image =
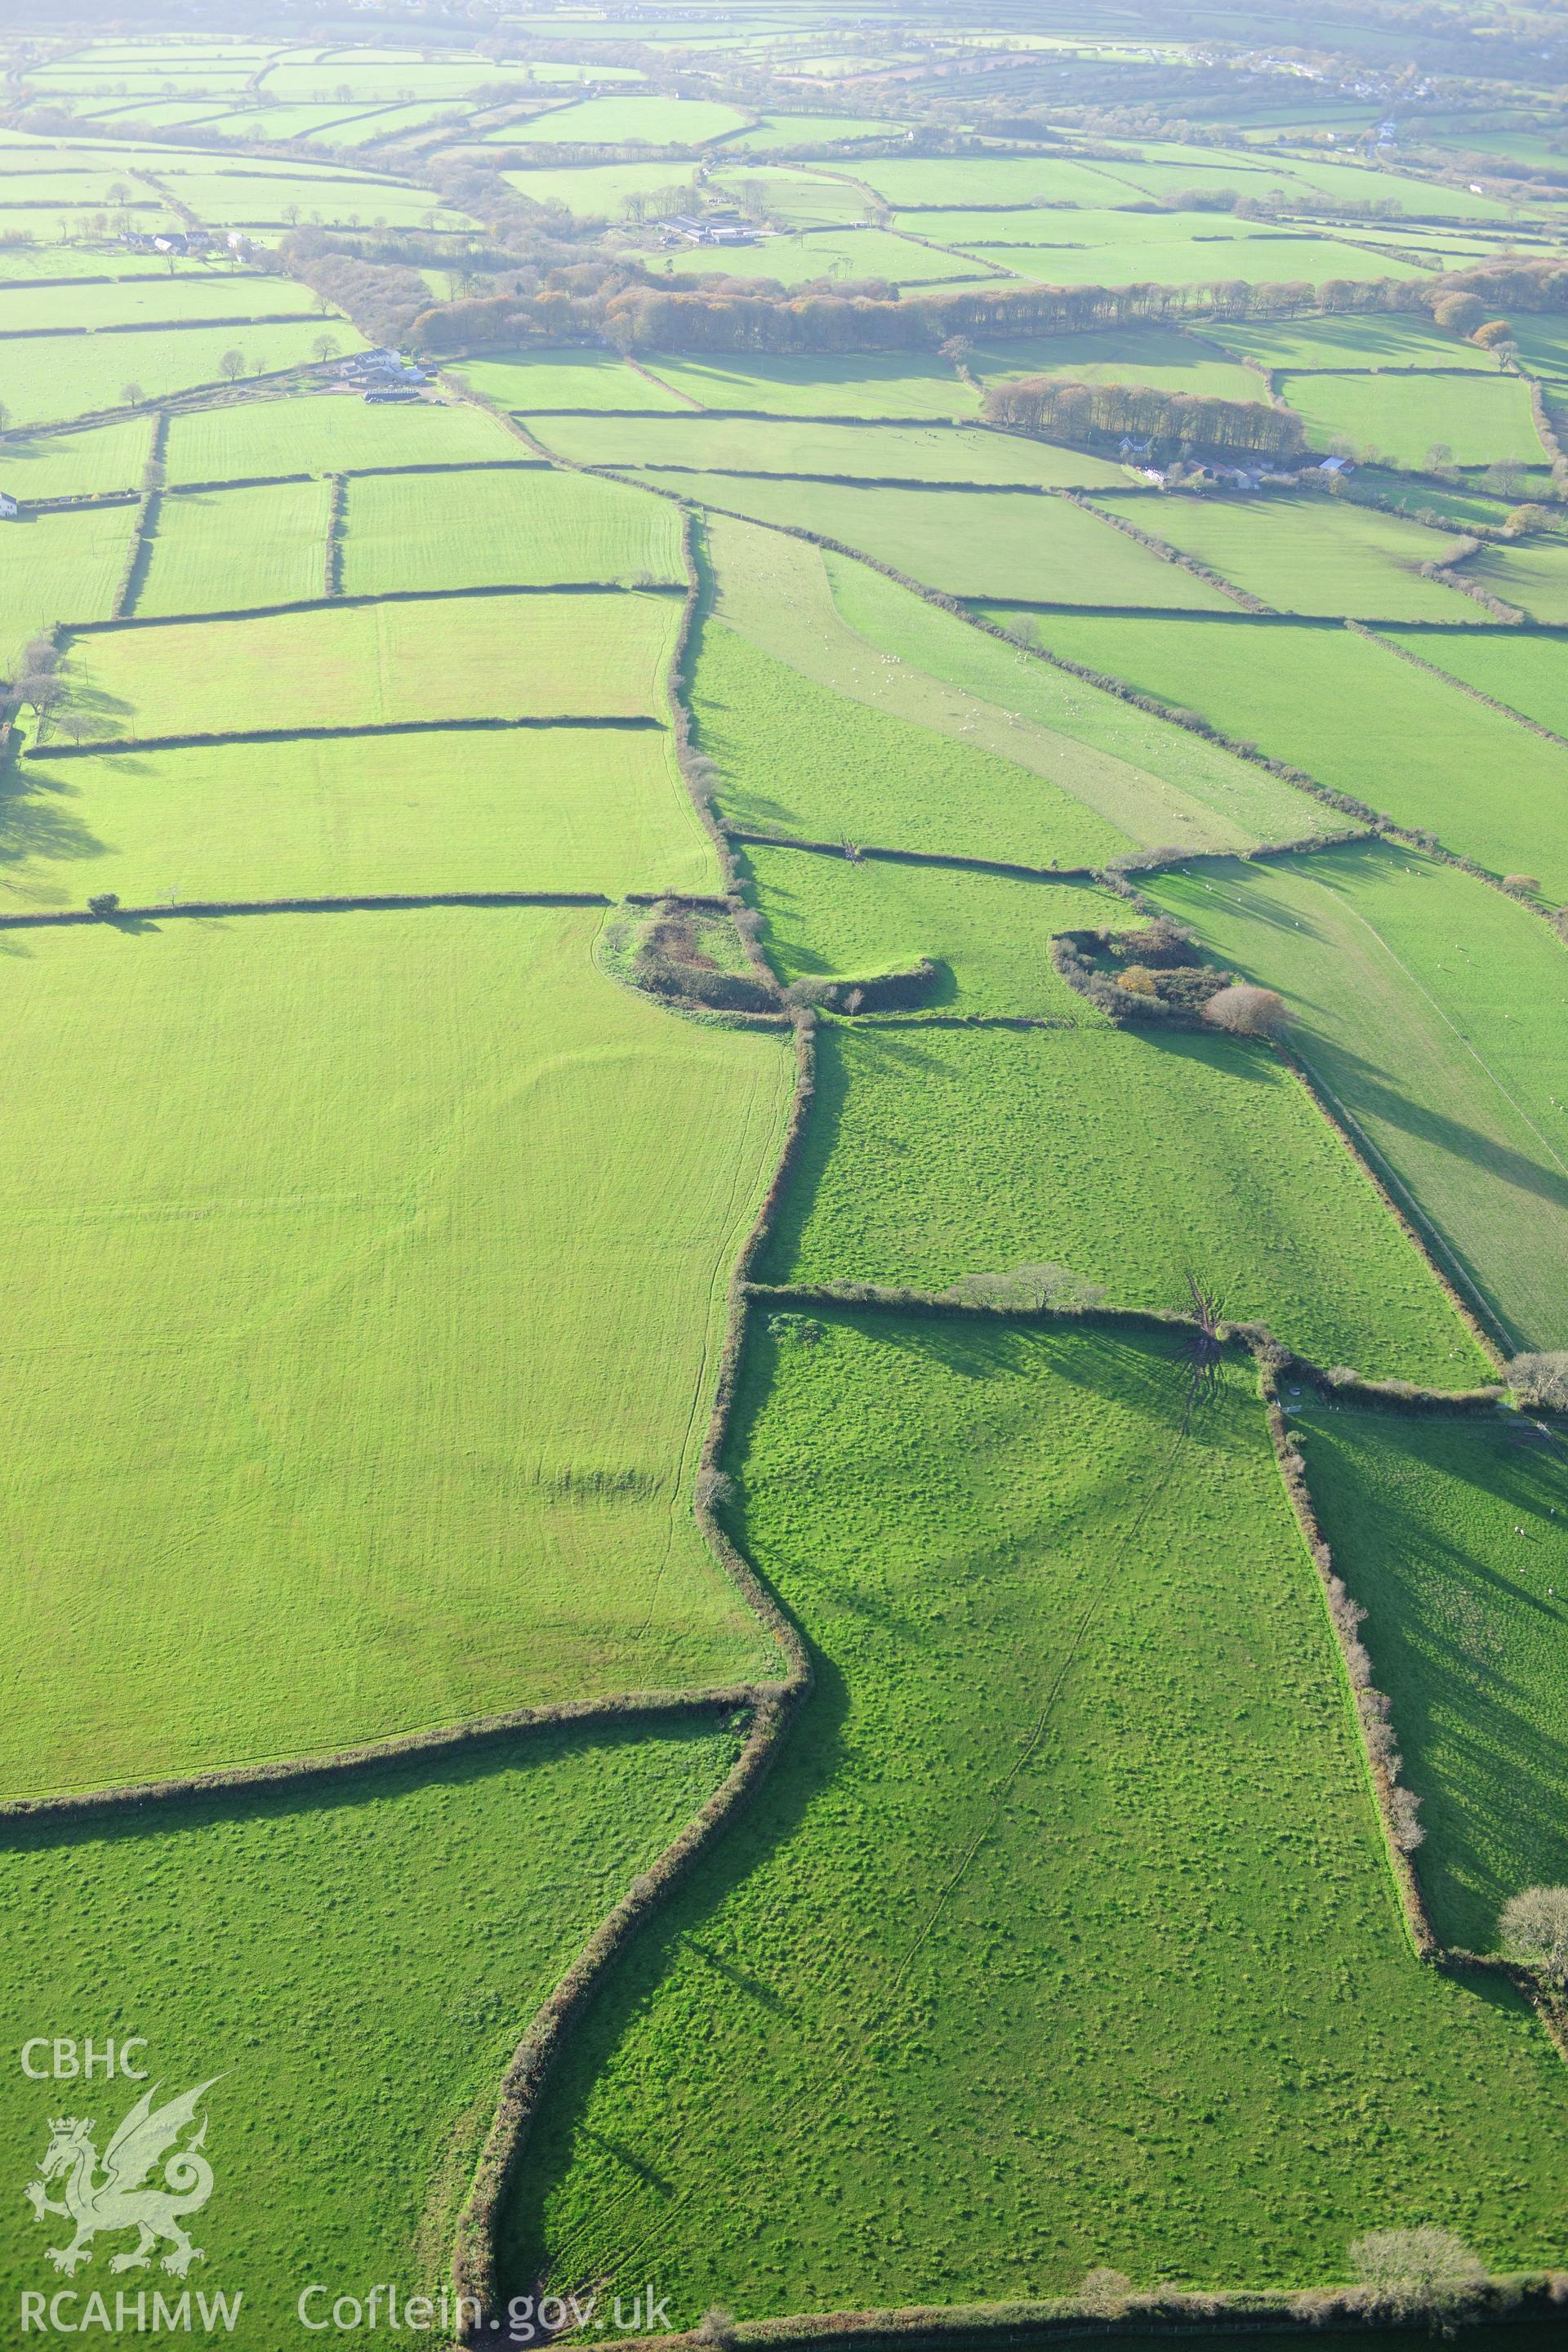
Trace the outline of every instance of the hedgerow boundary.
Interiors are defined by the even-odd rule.
[[[78,741],[33,743],[27,746],[24,757],[51,761],[137,754],[152,751],[311,740],[341,740],[435,733],[557,730],[604,730],[622,731],[665,731],[665,721],[653,713],[635,714],[553,714],[415,719],[357,723],[305,725],[269,729],[137,737],[105,737]]]

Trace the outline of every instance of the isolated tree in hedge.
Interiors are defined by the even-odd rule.
[[[1568,1990],[1568,1886],[1532,1886],[1510,1899],[1500,1917],[1500,1941],[1507,1956],[1534,1969],[1546,1982],[1560,1990]]]
[[[1277,1035],[1286,1022],[1286,1007],[1278,992],[1246,982],[1235,982],[1220,990],[1204,1005],[1203,1019],[1235,1034],[1266,1038]]]
[[[1475,2300],[1488,2282],[1485,2268],[1454,2231],[1429,2224],[1370,2232],[1352,2245],[1349,2255],[1355,2277],[1376,2309],[1390,2317],[1449,2316]]]
[[[221,355],[219,363],[222,373],[232,383],[244,370],[244,353],[238,347],[231,347]]]
[[[1525,1353],[1513,1357],[1508,1368],[1509,1385],[1524,1402],[1553,1410],[1568,1410],[1568,1350]]]
[[[314,340],[311,345],[312,357],[318,362],[323,362],[338,355],[341,346],[336,337],[329,333],[322,333]]]

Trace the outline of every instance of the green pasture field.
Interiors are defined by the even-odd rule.
[[[720,771],[719,799],[727,820],[741,828],[792,836],[997,858],[1037,866],[1096,866],[1122,848],[1124,837],[1093,812],[1005,757],[821,687],[721,623],[705,628],[690,693],[697,740]]]
[[[1568,625],[1568,541],[1535,537],[1504,546],[1486,546],[1464,565],[1465,576],[1475,580],[1537,623]]]
[[[1346,163],[1316,158],[1291,158],[1292,175],[1325,194],[1354,200],[1395,198],[1409,215],[1496,224],[1505,230],[1510,207],[1489,196],[1476,194],[1467,187],[1394,173],[1373,172]],[[1390,224],[1396,241],[1402,230],[1398,219]]]
[[[1368,253],[1332,238],[1261,229],[1250,236],[1223,236],[1209,228],[1179,238],[1167,236],[1158,215],[1100,215],[1103,221],[1122,220],[1125,233],[1116,241],[1065,238],[1057,245],[1005,244],[967,247],[976,258],[1033,282],[1052,286],[1208,285],[1242,281],[1251,286],[1297,280],[1319,286],[1333,278],[1364,279],[1413,278],[1426,274],[1415,265]],[[1086,215],[1058,215],[1069,227]]]
[[[705,184],[710,192],[733,202],[748,188],[759,188],[769,217],[795,226],[842,226],[865,219],[874,200],[858,182],[814,174],[808,165],[795,169],[766,163],[752,164],[744,158],[721,172],[717,167]]]
[[[584,349],[578,351],[547,351],[467,359],[449,372],[486,399],[512,413],[551,412],[556,410],[665,411],[684,410],[688,404],[676,394],[609,351]]]
[[[1048,957],[1050,937],[1067,929],[1126,926],[1127,904],[1110,892],[1089,885],[1042,883],[931,866],[844,858],[752,845],[737,851],[764,919],[763,950],[785,984],[808,977],[866,975],[907,969],[927,955],[940,966],[927,1005],[940,1010],[988,1016],[1047,1017],[1064,1024],[1102,1025],[1102,1018],[1060,980]]]
[[[1274,494],[1204,499],[1151,494],[1115,508],[1152,533],[1197,559],[1279,611],[1314,615],[1462,620],[1475,617],[1459,593],[1419,575],[1420,564],[1439,559],[1451,542],[1445,536],[1404,518],[1311,493],[1299,497]]]
[[[1138,243],[1151,247],[1183,246],[1194,241],[1217,245],[1245,244],[1268,232],[1266,226],[1224,214],[1197,215],[1152,211],[1134,213],[1117,207],[1121,191],[1109,187],[1099,203],[1074,209],[920,211],[913,217],[913,225],[932,239],[980,252],[994,245],[1068,252]]]
[[[331,100],[336,88],[346,83],[353,93],[349,104],[411,99],[458,100],[478,87],[511,81],[516,97],[526,97],[531,87],[523,68],[513,62],[474,56],[382,60],[368,53],[353,59],[331,58],[318,62],[291,60],[269,67],[259,83],[262,99],[283,104]]]
[[[1183,567],[1163,561],[1111,525],[1061,499],[1024,491],[868,488],[814,482],[784,482],[695,474],[682,478],[681,489],[694,499],[763,523],[789,525],[819,532],[943,592],[958,596],[1199,610],[1233,609],[1218,590]]]
[[[1561,735],[1568,738],[1568,670],[1561,640],[1531,633],[1484,627],[1470,631],[1446,633],[1384,631],[1379,633],[1436,667]]]
[[[1191,196],[1194,192],[1226,188],[1239,197],[1258,200],[1278,193],[1300,209],[1309,192],[1297,172],[1296,159],[1266,158],[1254,154],[1242,161],[1224,154],[1194,156],[1181,161],[1151,160],[1148,156],[1127,153],[1098,163],[1097,167],[1123,192],[1123,202],[1151,195],[1169,199]]]
[[[681,580],[679,511],[670,501],[650,498],[623,484],[540,467],[357,478],[348,485],[342,582],[346,593],[379,593],[396,589],[586,581]]]
[[[869,479],[1033,486],[1121,487],[1127,478],[1121,468],[1104,460],[1016,435],[930,425],[824,425],[806,421],[712,418],[687,412],[645,418],[561,417],[545,420],[535,436],[576,463],[639,467],[654,473],[664,467],[783,477],[825,476]]]
[[[66,340],[47,336],[24,337],[2,345],[6,405],[16,424],[58,421],[124,406],[126,388],[135,384],[149,400],[196,385],[224,382],[222,357],[232,349],[241,351],[243,377],[284,369],[310,360],[310,346],[323,331],[321,320],[289,322],[273,320],[238,328],[195,327],[170,335],[151,330]],[[364,341],[345,320],[336,320],[331,328],[345,352],[365,349]]]
[[[141,481],[152,444],[153,419],[133,415],[104,426],[61,434],[12,433],[0,439],[0,487],[24,500],[136,489]]]
[[[637,199],[658,210],[668,197],[673,211],[690,207],[695,164],[672,161],[570,166],[541,166],[505,172],[500,175],[517,193],[543,206],[560,205],[578,218],[620,220],[630,200]],[[490,139],[511,141],[512,131],[505,130],[489,134]]]
[[[380,220],[393,226],[420,226],[433,212],[438,226],[477,228],[468,215],[442,202],[433,191],[400,184],[237,171],[228,173],[196,173],[169,177],[169,189],[205,221],[216,226],[285,226],[296,208],[300,222],[334,226],[369,226]]]
[[[1039,208],[1050,219],[1066,219],[1071,208],[1098,209],[1117,204],[1118,183],[1094,163],[1072,157],[1043,154],[1037,156],[994,156],[954,158],[902,158],[856,160],[854,176],[898,211],[1009,206]],[[1019,219],[1027,221],[1029,213],[1020,211]]]
[[[889,418],[899,420],[934,417],[974,418],[980,406],[979,395],[935,354],[914,352],[750,358],[725,362],[645,354],[645,363],[655,377],[705,407],[793,416]]]
[[[132,252],[89,238],[68,244],[40,241],[0,246],[0,286],[35,289],[38,281],[82,278],[108,278],[117,283],[154,278],[160,284],[219,282],[218,272],[201,265],[179,264],[171,280],[166,257],[156,253]],[[225,273],[221,282],[232,283]]]
[[[36,246],[47,255],[61,251],[78,239],[102,235],[107,215],[105,207],[83,205],[68,208],[63,205],[37,208],[7,205],[0,194],[0,252]],[[179,225],[159,202],[143,194],[132,205],[137,228],[150,235],[161,234]]]
[[[1310,372],[1320,368],[1394,372],[1459,368],[1489,374],[1498,365],[1493,356],[1419,314],[1377,313],[1362,316],[1342,315],[1274,321],[1205,323],[1204,337],[1241,355],[1254,357],[1267,368]]]
[[[1199,339],[1173,328],[1155,325],[1009,341],[974,350],[968,364],[990,386],[1036,375],[1052,375],[1080,382],[1146,383],[1163,390],[1255,403],[1266,397],[1265,386],[1256,373],[1229,362]]]
[[[89,895],[112,888],[126,905],[502,890],[713,890],[719,880],[713,852],[674,760],[672,738],[664,730],[527,729],[505,732],[274,742],[23,761],[9,776],[0,832],[0,909],[82,905]]]
[[[921,599],[868,567],[782,533],[714,516],[704,529],[721,619],[822,686],[1016,762],[1085,804],[1123,842],[1145,847],[1237,848],[1330,828],[1338,818],[1256,766],[1040,660]]]
[[[1352,444],[1358,454],[1372,446],[1386,464],[1426,470],[1433,445],[1446,444],[1456,465],[1479,466],[1511,457],[1525,463],[1540,463],[1542,452],[1531,412],[1529,386],[1513,376],[1415,376],[1406,372],[1383,376],[1319,376],[1287,374],[1277,384],[1281,395],[1305,420],[1310,446],[1324,449],[1341,438]]]
[[[1342,1574],[1369,1614],[1363,1631],[1406,1760],[1405,1777],[1421,1796],[1426,1839],[1415,1862],[1438,1937],[1471,1949],[1494,1949],[1500,1906],[1527,1885],[1568,1883],[1568,1531],[1563,1523],[1563,1448],[1526,1418],[1453,1421],[1326,1408],[1312,1403],[1296,1422],[1318,1510]]]
[[[1559,1097],[1562,1023],[1568,988],[1562,947],[1535,916],[1464,874],[1389,844],[1327,851],[1298,865],[1214,866],[1151,878],[1147,893],[1194,928],[1214,953],[1248,977],[1281,991],[1291,1016],[1293,1049],[1372,1150],[1403,1205],[1436,1235],[1468,1295],[1483,1300],[1512,1347],[1557,1348],[1568,1325],[1568,1113]]]
[[[320,597],[323,593],[331,487],[323,479],[265,487],[165,495],[157,501],[133,610],[140,616],[184,614],[281,604]]]
[[[746,126],[746,114],[712,100],[629,95],[586,99],[510,127],[509,143],[631,144],[689,147],[705,144]]]
[[[674,276],[711,275],[746,278],[771,278],[790,286],[820,278],[885,279],[894,283],[933,284],[970,279],[975,275],[973,263],[962,256],[931,248],[914,239],[876,227],[846,227],[799,231],[734,249],[693,247],[647,260],[652,268]]]
[[[0,192],[6,205],[48,205],[73,212],[82,209],[117,210],[117,202],[109,192],[115,185],[126,186],[129,202],[146,202],[148,192],[142,183],[124,184],[113,172],[84,170],[79,163],[57,169],[45,168],[7,172],[0,182]],[[54,234],[55,224],[47,212],[40,215],[38,226],[44,236]]]
[[[17,517],[0,525],[5,536],[0,542],[0,675],[10,675],[13,657],[28,639],[58,622],[108,619],[129,557],[138,509],[132,503]]]
[[[116,2039],[144,2032],[163,2099],[222,2073],[204,2105],[218,2185],[198,2227],[205,2258],[184,2285],[244,2300],[235,2341],[282,2343],[297,2333],[300,2289],[318,2277],[398,2282],[398,2302],[450,2285],[447,2258],[462,2196],[511,2053],[536,2007],[605,1915],[700,1808],[729,1768],[734,1739],[711,1723],[669,1719],[647,1727],[542,1731],[461,1758],[345,1776],[301,1802],[297,1790],[142,1808],[125,1820],[11,1831],[0,1856],[5,2031],[26,2038],[38,1990],[105,2016]],[[44,2154],[54,2098],[11,2068],[3,2107],[5,2129],[29,2166]],[[37,2283],[58,2225],[37,2226],[18,2200],[2,2264],[8,2294]],[[102,2147],[138,2090],[100,2081],[92,2105]],[[174,2307],[180,2286],[153,2273]]]
[[[0,1653],[33,1698],[0,1737],[0,1783],[7,1791],[76,1787],[330,1748],[531,1703],[767,1673],[769,1644],[698,1537],[689,1495],[725,1319],[726,1276],[775,1164],[793,1065],[777,1035],[685,1023],[594,968],[598,909],[445,908],[108,925],[32,935],[12,962],[6,1142],[0,1208],[9,1237],[3,1389],[15,1449],[8,1513],[27,1571],[0,1607]]]
[[[441,404],[432,402],[372,407],[351,395],[323,394],[269,400],[259,399],[175,415],[169,421],[164,452],[171,483],[200,483],[304,472],[312,474],[412,464],[462,466],[528,454],[493,419],[463,404]]]
[[[1561,2060],[1516,1995],[1420,1967],[1403,1931],[1315,1578],[1282,1497],[1249,1367],[1228,1362],[1180,1436],[1188,1371],[1178,1346],[1083,1328],[1001,1329],[975,1320],[823,1315],[817,1345],[758,1332],[733,1450],[752,1551],[819,1651],[817,1694],[757,1801],[617,1969],[566,2049],[511,2199],[505,2279],[594,2278],[608,2293],[654,2274],[682,2326],[722,2297],[739,2318],[1066,2292],[1091,2265],[1210,2285],[1342,2278],[1356,2234],[1414,2211],[1438,2213],[1497,2268],[1557,2258],[1568,2115]]]
[[[1233,739],[1247,740],[1413,828],[1430,830],[1449,851],[1470,856],[1499,877],[1519,872],[1540,876],[1552,898],[1568,899],[1568,813],[1561,813],[1560,751],[1350,631],[1246,623],[1200,627],[1150,621],[1109,628],[1101,619],[1037,616],[1043,639],[1052,649],[1184,708],[1194,706]],[[1439,661],[1450,639],[1447,632],[1425,641]]]
[[[898,139],[907,127],[903,122],[870,117],[821,113],[763,114],[753,127],[742,131],[724,142],[725,148],[762,152],[784,152],[848,141]]]
[[[418,130],[434,121],[437,116],[448,110],[450,100],[438,100],[419,104],[381,108],[347,124],[341,122],[304,134],[314,142],[349,150],[364,147],[374,140]]]
[[[1361,497],[1370,490],[1418,520],[1433,516],[1462,534],[1476,521],[1501,528],[1517,500],[1505,500],[1477,488],[1436,483],[1430,478],[1413,478],[1392,468],[1363,466],[1355,476],[1352,496]]]
[[[101,329],[122,324],[158,326],[213,320],[250,322],[281,317],[299,318],[310,313],[310,293],[290,279],[263,279],[249,275],[144,278],[112,285],[88,285],[11,291],[3,306],[7,334],[62,328]],[[68,367],[76,356],[74,348],[58,355]],[[335,329],[339,313],[321,324]],[[4,367],[4,345],[0,345],[0,368]]]
[[[868,1280],[939,1289],[965,1275],[1054,1261],[1102,1286],[1114,1305],[1187,1309],[1191,1273],[1235,1320],[1260,1319],[1288,1344],[1317,1360],[1449,1388],[1474,1385],[1490,1368],[1441,1289],[1291,1072],[1265,1047],[1215,1035],[1089,1027],[1079,999],[1075,1026],[1041,1033],[835,1026],[821,1040],[812,1129],[764,1264],[772,1280]]]
[[[1568,324],[1550,316],[1519,313],[1510,318],[1511,337],[1519,350],[1521,364],[1530,373],[1552,377],[1568,376]]]
[[[259,728],[379,724],[453,717],[668,716],[668,672],[682,607],[674,595],[603,593],[408,601],[289,613],[251,620],[174,622],[79,638],[69,651],[83,708],[108,736],[233,732]]]

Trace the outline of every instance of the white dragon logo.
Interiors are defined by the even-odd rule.
[[[162,2269],[182,2277],[205,2254],[191,2241],[181,2221],[205,2205],[214,2187],[214,2173],[201,2151],[207,2119],[184,2149],[175,2145],[217,2076],[153,2110],[156,2083],[144,2093],[121,2124],[100,2161],[89,2118],[67,2116],[51,2119],[49,2143],[38,2167],[40,2177],[25,2190],[37,2219],[54,2213],[74,2221],[76,2233],[69,2246],[47,2249],[48,2261],[68,2275],[92,2259],[90,2241],[99,2231],[138,2230],[138,2244],[112,2257],[110,2269],[117,2273],[148,2265],[158,2240],[169,2239],[173,2250],[163,2258]],[[65,2176],[63,2202],[48,2199],[46,2184]],[[163,2187],[142,2185],[163,2158]]]

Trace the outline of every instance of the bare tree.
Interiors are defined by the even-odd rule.
[[[1553,1410],[1568,1410],[1568,1350],[1521,1354],[1514,1357],[1507,1369],[1510,1387],[1528,1402]]]
[[[1521,1891],[1506,1904],[1500,1916],[1500,1941],[1507,1956],[1536,1970],[1549,1984],[1568,1990],[1568,1886],[1531,1886]]]
[[[125,405],[133,407],[141,404],[145,396],[143,389],[138,382],[132,381],[126,383],[121,389],[121,400]]]
[[[1233,1034],[1258,1037],[1274,1037],[1284,1024],[1287,1013],[1283,1001],[1276,992],[1244,982],[1235,982],[1220,990],[1204,1005],[1203,1019]]]
[[[323,362],[338,355],[341,346],[337,338],[330,333],[322,333],[314,340],[310,347],[313,358],[320,362]]]
[[[1488,2282],[1484,2266],[1453,2231],[1428,2224],[1370,2232],[1350,2247],[1351,2265],[1371,2305],[1380,2313],[1398,2318],[1450,2315],[1475,2300]]]
[[[232,383],[244,370],[245,362],[243,352],[238,347],[231,347],[221,355],[219,364],[223,373]]]

